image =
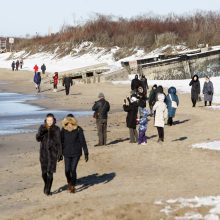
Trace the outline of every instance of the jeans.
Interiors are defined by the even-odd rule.
[[[66,157],[64,158],[65,164],[65,173],[67,180],[67,182],[72,184],[74,186],[76,185],[77,175],[77,171],[76,173],[78,163],[80,158],[80,156],[77,156],[73,157]]]

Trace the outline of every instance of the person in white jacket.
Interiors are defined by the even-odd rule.
[[[161,93],[159,93],[158,96],[158,100],[153,107],[153,110],[155,114],[155,119],[154,126],[157,127],[159,139],[158,138],[158,142],[164,142],[164,133],[165,119],[167,118],[168,112],[166,104],[164,103],[165,97],[165,95]]]

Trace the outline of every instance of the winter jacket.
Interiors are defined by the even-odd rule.
[[[11,67],[14,68],[15,68],[15,62],[12,62],[12,63]]]
[[[70,117],[66,117],[62,122],[61,139],[63,156],[66,157],[72,157],[81,156],[82,154],[82,150],[83,150],[85,155],[89,155],[88,150],[84,134],[83,129],[77,125],[75,118]],[[73,128],[69,130],[68,129],[67,124],[70,123],[73,125]]]
[[[197,75],[196,75],[192,78],[197,77],[197,80],[192,79],[190,83],[189,82],[189,86],[191,86],[191,98],[195,100],[198,100],[199,95],[201,91],[200,90],[200,83],[199,79]]]
[[[110,106],[109,102],[104,99],[100,99],[99,101],[95,102],[95,103],[92,108],[92,111],[96,111],[95,112],[97,116],[97,119],[107,119],[108,117],[108,113],[110,110]]]
[[[172,101],[175,101],[177,103],[177,107],[179,104],[179,100],[177,95],[176,94],[176,88],[174,87],[170,87],[168,90],[168,94],[166,98],[166,103],[168,110],[168,117],[175,117],[176,109],[177,108],[172,107]]]
[[[214,90],[213,83],[210,81],[206,82],[205,82],[203,87],[204,101],[208,101],[211,102],[213,98]]]
[[[36,140],[41,143],[40,144],[40,159],[42,171],[44,173],[49,172],[53,173],[56,172],[56,167],[57,161],[60,157],[62,154],[62,149],[60,131],[59,127],[54,124],[51,128],[47,129],[45,124],[39,127],[38,132],[36,135]]]
[[[147,121],[148,111],[145,109],[143,109],[141,113],[142,115],[142,116],[139,121],[139,132],[142,131],[144,131],[144,133],[147,129],[148,119]]]
[[[129,128],[136,129],[137,119],[138,110],[138,106],[137,102],[132,102],[134,103],[129,103],[129,105],[125,105],[124,103],[123,108],[126,113],[127,111],[126,124],[127,122],[127,127]]]
[[[54,84],[54,85],[58,85],[58,81],[59,79],[58,74],[56,74],[53,76]]]
[[[63,86],[68,87],[72,86],[73,84],[72,78],[70,77],[64,77],[63,82]]]
[[[34,83],[37,83],[35,84],[40,85],[41,81],[41,77],[40,72],[36,72],[34,75]]]
[[[131,90],[136,90],[141,86],[141,82],[138,78],[138,76],[137,74],[133,80],[132,79],[131,86]]]
[[[147,102],[146,96],[142,96],[138,98],[138,106],[142,108],[146,108],[146,100]]]
[[[33,69],[34,69],[35,72],[38,72],[38,68],[39,69],[37,65],[35,65]]]
[[[41,67],[42,72],[45,72],[46,71],[46,67],[44,63]]]
[[[156,89],[152,89],[149,95],[149,106],[152,107],[156,102],[156,96],[157,92]]]
[[[141,79],[141,86],[143,87],[145,94],[149,88],[148,83],[146,78],[145,77]]]
[[[165,98],[164,93],[163,95],[162,93],[158,95],[158,100],[153,107],[153,111],[155,112],[155,121],[154,123],[155,127],[164,127],[165,125],[165,119],[166,119],[168,114],[167,109],[167,107],[165,103],[164,102]]]

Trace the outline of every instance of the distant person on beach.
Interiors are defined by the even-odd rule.
[[[142,74],[141,81],[141,87],[142,85],[146,98],[147,96],[147,91],[149,88],[147,79],[144,74],[143,76]]]
[[[41,79],[41,73],[39,72],[35,72],[34,77],[34,81],[37,92],[40,93],[40,89]]]
[[[62,124],[61,136],[62,150],[64,158],[65,166],[65,173],[68,185],[68,189],[70,193],[75,193],[75,189],[77,178],[77,166],[81,156],[82,156],[82,149],[85,157],[85,161],[88,162],[89,158],[89,154],[84,134],[83,129],[79,126],[78,125],[77,121],[73,115],[69,114],[63,119]]]
[[[39,67],[36,65],[38,64],[36,64],[33,69],[34,69],[35,74],[37,71],[38,73]]]
[[[205,106],[207,106],[207,102],[209,102],[209,104],[211,107],[213,98],[214,90],[213,84],[210,80],[209,76],[206,76],[205,81],[203,86],[204,102]]]
[[[45,74],[46,70],[46,65],[44,63],[41,67],[42,74]]]
[[[164,142],[164,133],[165,119],[166,119],[168,114],[167,109],[167,107],[165,103],[164,104],[165,96],[163,93],[159,93],[157,98],[158,100],[153,107],[153,111],[155,112],[155,118],[154,125],[157,129],[159,138],[158,137],[158,142]]]
[[[57,92],[57,88],[59,79],[58,72],[55,72],[53,78],[53,86],[54,90],[52,91]]]
[[[16,62],[16,71],[18,71],[20,63],[18,59]]]
[[[138,107],[137,98],[133,96],[131,99],[127,97],[127,101],[125,98],[123,108],[125,112],[127,112],[126,122],[128,129],[129,127],[130,143],[137,143],[138,139],[138,134],[136,129],[137,123]],[[128,105],[127,103],[128,100]]]
[[[20,69],[24,68],[23,67],[23,63],[24,64],[23,60],[20,60]]]
[[[157,89],[157,85],[155,85],[157,84],[153,85],[152,90],[151,90],[149,95],[149,99],[148,102],[149,100],[149,105],[151,117],[153,114],[153,107],[156,102],[156,96],[157,92],[156,94]]]
[[[179,101],[178,97],[176,93],[176,88],[174,87],[170,87],[168,90],[168,94],[166,98],[166,103],[168,110],[168,119],[167,123],[170,127],[171,126],[173,125],[173,117],[174,119],[176,112],[177,107],[178,109]]]
[[[199,98],[200,92],[201,92],[200,89],[200,83],[198,75],[194,75],[192,78],[191,83],[190,81],[189,86],[191,86],[191,99],[193,106],[191,107],[195,107],[197,102]]]
[[[60,129],[56,124],[56,120],[53,114],[49,113],[46,117],[44,124],[43,124],[39,127],[38,132],[36,135],[36,140],[41,143],[40,144],[40,160],[41,166],[42,176],[44,183],[44,193],[47,195],[51,195],[51,190],[53,179],[53,175],[56,171],[56,166],[58,161],[62,160],[62,147],[61,142]]]
[[[66,75],[65,77],[64,75],[63,81],[63,85],[65,88],[66,95],[69,95],[70,89],[70,88],[73,84],[73,82],[72,77]]]
[[[142,109],[141,115],[140,119],[138,119],[139,128],[138,131],[139,129],[138,140],[138,144],[141,145],[146,145],[147,141],[147,137],[146,134],[148,121],[147,117],[148,115],[148,111],[146,109]]]
[[[110,110],[110,105],[108,101],[106,101],[105,96],[103,93],[99,93],[98,97],[99,99],[99,100],[95,102],[92,108],[92,111],[94,111],[94,115],[93,116],[96,120],[97,129],[98,133],[98,137],[99,141],[97,145],[94,146],[102,146],[107,144],[107,127],[108,113]]]
[[[135,77],[131,82],[131,90],[133,94],[136,94],[138,90],[138,89],[141,85],[141,81],[139,79],[137,74],[136,73]]]
[[[12,69],[13,72],[15,69],[15,61],[13,61],[11,65]]]

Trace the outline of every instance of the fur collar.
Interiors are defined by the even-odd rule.
[[[77,129],[78,128],[78,124],[76,119],[72,117],[65,117],[62,122],[62,127],[66,130],[71,132],[72,131]],[[70,129],[68,125],[70,123],[72,125]]]

